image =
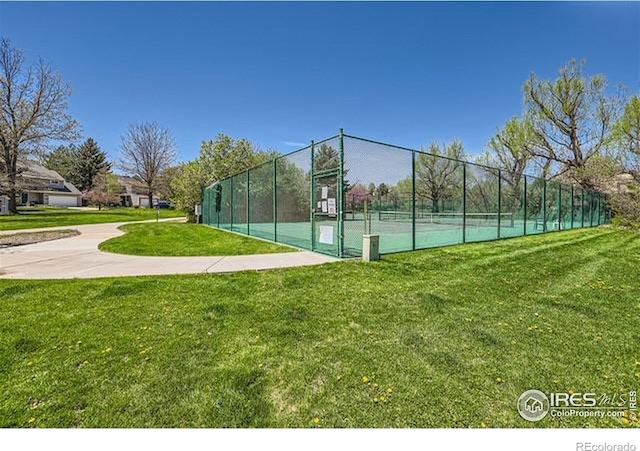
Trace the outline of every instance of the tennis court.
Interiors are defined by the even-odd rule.
[[[380,235],[380,252],[384,254],[473,242],[486,241],[600,225],[610,221],[610,212],[604,194],[576,186],[435,155],[424,152],[341,134],[319,142],[311,142],[309,146],[215,183],[205,189],[203,204],[203,222],[214,227],[340,257],[356,257],[362,254],[363,234]]]

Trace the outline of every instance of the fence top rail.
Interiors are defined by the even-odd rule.
[[[465,165],[472,165],[493,171],[497,171],[500,173],[514,173],[506,169],[497,168],[480,163],[457,159],[442,155],[438,155],[421,150],[401,146],[380,141],[373,140],[352,135],[344,134],[344,138],[349,138],[371,143],[390,147],[409,152],[414,152],[459,163]],[[524,177],[540,180],[544,180],[547,182],[556,183],[560,185],[577,187],[580,189],[586,189],[573,183],[569,184],[564,183],[551,179],[547,179],[535,176],[526,173],[522,173]],[[596,193],[600,193],[597,191],[591,190],[586,190]]]
[[[279,159],[288,157],[300,152],[304,151],[308,149],[313,146],[321,145],[325,143],[337,138],[341,135],[334,135],[319,141],[311,140],[309,144],[303,147],[284,154],[279,155],[274,158],[270,159],[266,161],[250,167],[221,179],[213,182],[204,188],[209,189],[217,184],[235,176],[242,174],[260,167],[264,165],[271,164]]]

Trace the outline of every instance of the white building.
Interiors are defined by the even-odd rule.
[[[121,190],[120,196],[121,200],[121,206],[132,207],[149,208],[149,199],[147,187],[142,182],[135,178],[126,176],[118,176],[118,180]]]

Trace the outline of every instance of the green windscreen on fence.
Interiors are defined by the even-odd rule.
[[[545,223],[546,231],[555,231],[559,230],[559,202],[560,184],[556,182],[548,181],[547,180],[545,192]]]
[[[525,182],[523,174],[514,174],[504,171],[500,171],[500,211],[501,215],[500,228],[500,237],[503,238],[521,236],[525,234]]]
[[[400,252],[413,249],[413,210],[412,153],[381,144],[346,137],[344,141],[345,216],[344,221],[344,249],[346,254],[355,256],[362,255],[362,234],[374,234],[380,236],[380,253]],[[423,228],[423,217],[416,221],[416,227]]]
[[[526,176],[526,234],[528,235],[544,233],[545,201],[544,203],[545,185],[545,180],[543,179],[530,176]]]
[[[218,227],[225,229],[231,229],[232,207],[232,178],[229,178],[220,182],[220,193],[221,198],[220,203],[219,222]]]
[[[591,205],[590,209],[591,213],[591,225],[592,227],[598,225],[599,203],[599,194],[595,192],[591,192]]]
[[[311,233],[310,204],[311,151],[309,147],[276,159],[275,179],[276,227],[276,241],[306,249],[311,249],[312,241]]]
[[[206,188],[203,194],[202,217],[204,223],[214,227],[340,257],[356,257],[362,255],[363,235],[371,234],[379,237],[379,251],[383,254],[472,242],[478,242],[593,226],[610,222],[611,215],[606,197],[600,193],[576,186],[462,161],[422,150],[410,149],[340,134],[221,180]]]
[[[345,255],[343,247],[346,240],[341,239],[343,222],[339,220],[340,207],[344,198],[344,192],[348,183],[343,174],[344,167],[341,163],[344,158],[342,141],[337,138],[331,138],[312,145],[311,152],[313,156],[310,205],[311,215],[312,250],[333,255]],[[343,219],[347,216],[345,212]]]
[[[582,196],[583,190],[577,187],[574,187],[573,192],[573,211],[572,224],[572,228],[582,228]]]
[[[461,219],[465,226],[465,238],[467,242],[484,241],[497,239],[500,225],[502,221],[508,221],[512,219],[509,214],[500,213],[498,209],[498,196],[499,184],[498,171],[466,162],[466,187],[465,191],[466,197],[466,211]]]
[[[560,219],[561,229],[564,230],[572,229],[572,219],[573,215],[572,206],[573,197],[572,192],[572,186],[563,184],[561,186],[560,213],[561,215]]]
[[[247,223],[247,179],[246,172],[232,177],[232,219],[231,230],[242,233],[248,233]]]
[[[272,160],[249,171],[248,207],[249,221],[249,234],[260,238],[275,241],[274,206],[273,200],[274,192],[274,164]]]
[[[464,243],[464,163],[456,160],[420,152],[415,153],[416,194],[420,204],[416,212],[416,245],[417,249]]]

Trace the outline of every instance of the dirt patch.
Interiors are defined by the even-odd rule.
[[[0,248],[4,248],[32,244],[76,236],[80,234],[77,230],[63,230],[48,231],[36,232],[24,232],[8,235],[4,235],[0,236]]]

